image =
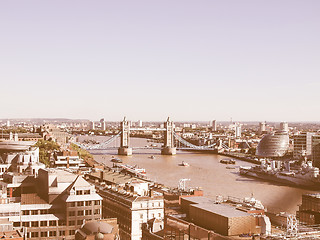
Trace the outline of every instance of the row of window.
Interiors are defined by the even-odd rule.
[[[77,190],[76,193],[76,195],[90,195],[90,190]]]
[[[39,227],[56,226],[65,226],[65,221],[61,220],[60,220],[57,222],[56,220],[52,220],[50,221],[40,221],[22,222],[22,226],[25,227]],[[14,222],[14,227],[21,227],[20,222]]]
[[[140,219],[143,219],[144,215],[142,212],[140,215]],[[156,218],[154,217],[156,216],[153,212],[152,217],[152,218]],[[160,218],[161,217],[161,213],[158,213],[158,217]]]
[[[77,212],[77,216],[92,215],[92,210],[88,210],[82,211],[84,210],[81,210],[77,211]],[[68,216],[75,216],[76,212],[76,211],[69,211],[68,214]],[[94,212],[94,214],[100,214],[100,209],[95,209]]]
[[[58,209],[42,209],[40,210],[24,210],[22,211],[22,215],[39,215],[48,214],[57,213],[58,211]]]
[[[34,238],[38,238],[39,236],[42,237],[53,237],[57,236],[57,232],[58,231],[50,231],[46,232],[40,232],[40,235],[39,232],[32,232],[28,234],[30,234],[29,237]],[[65,236],[65,232],[66,233],[64,230],[60,230],[58,233],[59,233],[59,236]],[[75,230],[69,230],[69,235],[75,235]]]
[[[69,203],[69,207],[82,206],[92,206],[92,202],[94,205],[98,205],[102,204],[100,202],[100,200],[95,200],[94,202],[92,201],[85,201],[73,202]]]

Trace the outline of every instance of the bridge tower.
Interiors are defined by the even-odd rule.
[[[165,130],[166,128],[164,135],[164,146],[161,150],[161,154],[164,155],[175,155],[176,153],[176,147],[174,147],[174,138],[173,133],[174,135],[174,125],[172,121],[171,121],[169,117],[168,117],[167,121],[164,124]]]
[[[120,124],[121,134],[121,139],[120,146],[118,150],[118,155],[125,155],[127,156],[132,155],[132,148],[129,147],[130,128],[130,122],[126,120],[126,118],[125,116],[123,120]]]

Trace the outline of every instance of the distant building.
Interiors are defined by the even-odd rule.
[[[294,141],[293,144],[294,149],[293,150],[293,155],[294,159],[301,159],[301,157],[306,157],[309,159],[311,159],[312,149],[312,136],[316,134],[315,133],[307,132],[303,133],[302,133],[295,135],[294,134],[293,141]]]
[[[241,124],[236,124],[234,129],[235,133],[235,137],[237,138],[241,138],[241,134],[242,132],[241,128]]]
[[[100,129],[103,131],[107,130],[106,129],[106,123],[104,118],[100,119]]]
[[[320,167],[320,135],[313,135],[312,138],[312,156],[311,158],[313,162],[313,165],[317,167]]]
[[[212,120],[212,121],[211,125],[212,131],[217,131],[217,127],[216,120]]]
[[[260,122],[259,125],[259,134],[267,133],[266,132],[266,122]]]
[[[288,132],[289,130],[288,123],[286,122],[281,122],[280,125],[280,131],[283,131]]]
[[[90,121],[88,127],[89,125],[89,130],[95,130],[95,122],[94,121]]]

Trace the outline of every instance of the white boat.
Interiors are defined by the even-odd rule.
[[[178,165],[183,166],[187,166],[185,167],[190,166],[189,163],[183,161]]]

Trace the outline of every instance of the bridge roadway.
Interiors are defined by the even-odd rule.
[[[197,149],[185,147],[178,147],[175,149],[179,150],[188,151],[205,151],[203,152],[212,151],[217,151],[216,148],[209,148]],[[145,149],[160,150],[163,148],[159,147],[132,147],[133,150]],[[90,150],[116,150],[120,147],[107,147],[103,148],[99,148],[87,149]]]

